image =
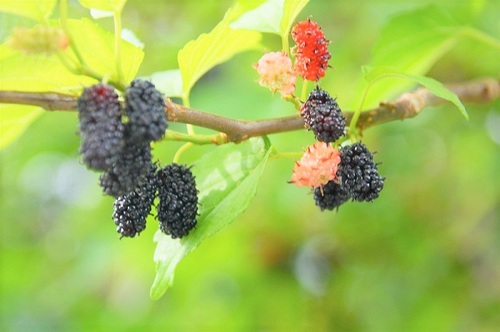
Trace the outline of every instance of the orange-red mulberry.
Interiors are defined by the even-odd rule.
[[[309,19],[296,24],[291,33],[296,45],[293,49],[293,53],[296,57],[294,67],[295,71],[306,80],[316,81],[325,76],[325,72],[328,67],[328,62],[331,57],[331,55],[328,49],[329,40],[325,38],[324,34],[318,24]]]

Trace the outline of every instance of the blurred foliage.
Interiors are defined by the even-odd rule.
[[[500,215],[500,101],[486,105],[466,105],[471,120],[467,123],[451,105],[430,109],[415,119],[387,124],[365,132],[364,142],[374,151],[387,180],[380,198],[371,204],[346,204],[337,212],[319,212],[308,190],[287,185],[294,161],[285,159],[271,161],[266,168],[254,201],[239,219],[189,255],[177,268],[175,284],[159,302],[149,300],[149,288],[154,277],[153,236],[157,228],[153,217],[139,238],[118,240],[111,217],[112,198],[102,196],[95,175],[78,162],[77,120],[74,113],[44,113],[19,140],[1,152],[0,228],[0,327],[5,331],[104,330],[170,329],[175,330],[285,330],[440,331],[459,330],[494,331],[500,324]],[[392,15],[432,3],[499,38],[498,1],[360,1],[337,2],[312,0],[298,18],[314,17],[331,40],[332,69],[321,84],[338,98],[340,105],[354,101],[361,67],[371,61],[371,52],[384,26]],[[125,7],[123,23],[145,43],[145,58],[138,74],[145,75],[177,67],[177,51],[188,41],[213,28],[232,2],[216,0],[173,2],[130,0]],[[228,63],[214,69],[195,86],[191,94],[191,106],[226,116],[251,119],[290,115],[291,107],[259,86],[253,65],[262,53],[255,51],[239,55]],[[464,80],[492,74],[498,54],[472,40],[464,40],[430,68],[430,76],[444,82]],[[279,151],[298,151],[313,142],[312,133],[298,132],[270,136]],[[180,143],[158,143],[154,150],[156,157],[166,163],[171,160]],[[192,161],[215,147],[195,147],[182,157],[185,162]],[[281,48],[279,37],[266,34],[263,43],[270,50]],[[71,9],[75,16],[89,14],[75,2]],[[1,38],[14,19],[2,20]],[[102,19],[103,26],[113,27],[110,19]],[[183,129],[181,124],[172,124],[172,128]]]

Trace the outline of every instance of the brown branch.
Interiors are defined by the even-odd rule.
[[[384,123],[397,120],[403,120],[414,117],[420,114],[426,107],[435,106],[445,103],[446,101],[434,95],[428,90],[424,88],[420,88],[412,92],[405,93],[395,100],[391,102],[381,102],[378,108],[362,112],[356,126],[361,130]],[[500,98],[500,81],[492,78],[485,78],[483,79],[446,85],[447,88],[456,94],[462,103],[486,103]]]
[[[169,121],[190,124],[215,130],[225,134],[227,141],[238,142],[253,137],[296,130],[304,128],[304,122],[299,115],[253,121],[238,120],[222,117],[217,115],[188,108],[172,102],[167,97],[166,102],[166,109]],[[380,103],[379,107],[362,112],[358,121],[357,126],[361,131],[370,127],[395,120],[402,120],[417,116],[424,108],[441,104],[445,101],[434,95],[428,90],[424,88],[420,88],[412,92],[404,93],[394,101]],[[77,97],[58,93],[7,91],[0,91],[0,103],[18,104],[39,106],[48,111],[75,111]],[[454,92],[463,103],[471,102],[484,103],[500,98],[500,81],[492,78],[483,79],[448,85],[447,88]],[[348,124],[352,118],[353,112],[343,112]]]

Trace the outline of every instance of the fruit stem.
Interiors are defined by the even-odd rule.
[[[300,159],[300,158],[303,154],[303,152],[283,152],[279,153],[271,154],[269,158],[272,159]]]
[[[121,13],[121,9],[114,11],[113,15],[114,19],[114,44],[115,42],[114,48],[116,68],[118,79],[119,82],[123,84],[124,78],[121,62],[121,40],[122,42],[121,35],[122,28]]]
[[[462,35],[474,39],[487,45],[500,50],[500,40],[497,39],[474,28],[470,27],[464,27],[461,31]]]
[[[349,136],[353,136],[356,135],[357,130],[356,129],[356,125],[360,116],[362,109],[364,103],[369,89],[371,85],[372,84],[367,84],[367,85],[363,90],[362,95],[360,99],[360,102],[357,108],[354,112],[350,122],[349,131]]]
[[[198,134],[192,135],[178,132],[170,130],[167,130],[162,140],[176,141],[180,141],[189,142],[198,145],[216,144],[217,145],[222,144],[227,142],[227,135],[220,133],[212,135],[204,135]]]
[[[59,50],[56,54],[59,60],[63,65],[66,69],[74,74],[80,74],[80,72],[74,64],[70,63],[70,59],[67,58],[63,52]]]
[[[184,94],[182,97],[183,106],[187,107],[185,108],[190,108],[190,105],[189,94]],[[186,126],[188,134],[191,135],[195,135],[195,133],[193,125],[189,124],[186,125]]]
[[[301,95],[301,100],[304,101],[307,99],[307,95],[308,85],[309,81],[304,79],[303,80]]]
[[[282,48],[283,52],[287,55],[289,55],[290,51],[289,44],[288,36],[288,32],[281,35],[282,43]]]
[[[59,12],[61,25],[63,29],[69,40],[69,44],[74,53],[82,67],[86,67],[85,61],[83,57],[79,51],[75,43],[74,44],[74,39],[69,28],[68,24],[67,13],[68,11],[67,0],[61,0],[60,3],[60,14]]]
[[[173,163],[178,163],[180,158],[182,154],[194,146],[194,144],[190,142],[186,143],[180,147],[174,156],[173,161]]]

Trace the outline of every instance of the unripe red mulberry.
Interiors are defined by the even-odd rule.
[[[312,81],[316,81],[325,76],[325,71],[328,67],[328,60],[332,57],[328,50],[329,40],[326,39],[323,32],[316,22],[314,22],[309,19],[308,20],[300,22],[291,30],[292,37],[296,44],[293,50],[293,52],[296,58],[294,67],[297,73],[305,79]]]

